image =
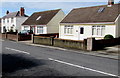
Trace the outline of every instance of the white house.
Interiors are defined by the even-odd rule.
[[[108,5],[97,6],[81,8],[77,8],[72,10],[60,23],[59,38],[64,39],[81,40],[83,40],[89,37],[95,37],[96,39],[100,39],[104,38],[105,35],[111,34],[114,38],[119,37],[120,37],[120,14],[119,7],[120,9],[120,4],[114,4],[113,0],[109,0]]]
[[[31,15],[22,25],[23,25],[22,28],[22,30],[33,30],[34,34],[42,34],[55,33],[59,33],[59,24],[60,22],[65,16],[64,12],[60,9],[56,9],[58,10],[51,10],[40,12],[36,12]]]
[[[1,29],[2,33],[6,32],[10,32],[8,31],[13,30],[15,33],[16,29],[18,32],[21,31],[21,25],[28,17],[29,16],[25,15],[25,10],[22,6],[20,9],[20,11],[15,12],[11,12],[7,11],[5,17],[4,15],[1,19]]]

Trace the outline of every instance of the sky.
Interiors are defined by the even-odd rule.
[[[67,14],[74,8],[88,7],[92,6],[105,5],[108,3],[108,0],[97,0],[99,1],[95,0],[90,1],[92,0],[45,0],[47,1],[43,0],[40,0],[39,1],[37,0],[32,1],[34,0],[28,0],[30,1],[26,0],[22,1],[23,0],[4,0],[4,2],[3,0],[1,4],[0,2],[0,9],[1,7],[0,12],[1,10],[0,15],[0,17],[3,17],[8,9],[10,12],[15,12],[20,10],[20,7],[24,7],[25,9],[25,13],[30,16],[32,13],[37,12],[49,10],[62,9],[65,14]],[[118,0],[113,0],[116,2],[114,3],[118,3],[120,1]]]

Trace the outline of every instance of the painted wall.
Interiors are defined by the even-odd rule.
[[[73,25],[73,34],[70,35],[64,34],[64,24],[61,24],[59,28],[60,28],[59,33],[59,38],[65,39],[78,40],[82,40],[86,39],[90,37],[95,37],[97,39],[103,39],[105,35],[106,35],[109,34],[114,35],[112,36],[117,37],[115,36],[116,34],[116,26],[114,25],[104,25],[105,27],[105,33],[106,34],[102,36],[98,36],[92,35],[92,26],[94,25]],[[80,27],[83,27],[84,29],[84,34],[82,35],[80,35]]]
[[[40,34],[42,33],[38,33],[37,31],[37,27],[42,26],[43,28],[43,33],[42,34],[47,34],[47,26],[43,25],[22,25],[21,30],[30,30],[30,26],[35,26],[35,34]]]
[[[16,20],[16,28],[18,31],[19,33],[21,30],[22,23],[29,17],[17,17]]]
[[[16,26],[16,18],[13,18],[13,22],[11,22],[11,18],[5,18],[5,22],[4,23],[2,18],[1,21],[1,28],[2,26],[1,30],[3,34],[3,26],[5,26],[7,30],[7,32],[11,29],[12,25],[14,30]],[[9,22],[6,21],[9,20]]]
[[[11,22],[11,18],[5,18],[5,23],[3,22],[3,18],[1,22],[1,28],[2,26],[1,30],[3,34],[3,26],[5,26],[7,30],[7,33],[11,28],[12,26],[13,28],[14,33],[17,28],[18,32],[21,30],[21,24],[29,17],[14,17],[13,20],[13,22]],[[9,22],[6,21],[9,20]]]
[[[117,30],[116,34],[116,37],[120,37],[120,15],[119,15],[115,22],[116,26],[116,32]]]
[[[61,10],[52,18],[52,19],[47,25],[47,33],[59,33],[59,24],[65,16],[64,12]]]

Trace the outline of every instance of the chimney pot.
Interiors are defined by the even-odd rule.
[[[9,14],[9,11],[7,10],[6,14]]]
[[[110,8],[113,4],[114,6],[114,0],[108,0],[108,5]]]

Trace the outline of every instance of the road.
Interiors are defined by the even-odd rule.
[[[106,58],[96,56],[88,55],[80,53],[75,53],[77,52],[61,49],[61,50],[49,48],[50,47],[44,48],[46,47],[40,47],[27,45],[23,43],[15,42],[14,41],[2,40],[2,48],[3,72],[3,76],[40,76],[71,76],[84,77],[86,78],[91,76],[92,78],[96,77],[95,78],[99,77],[102,78],[102,77],[107,78],[117,77],[118,75],[118,60]]]

